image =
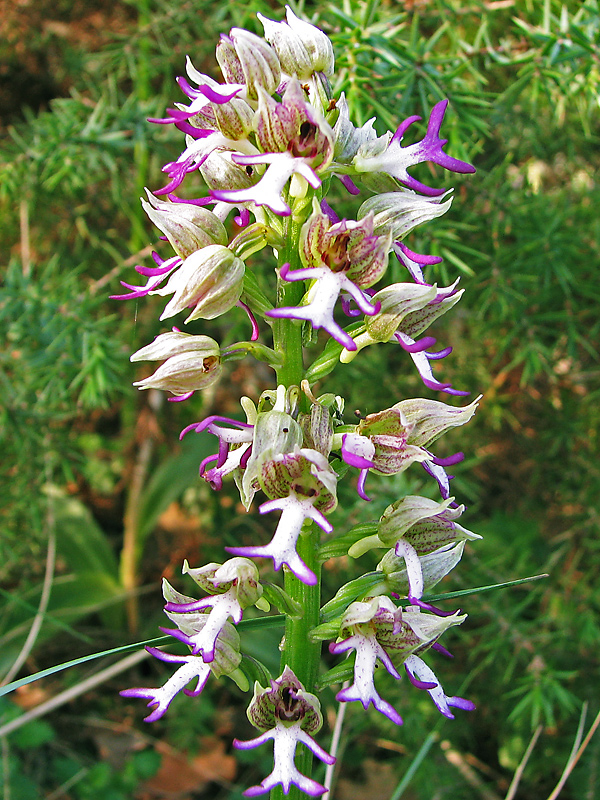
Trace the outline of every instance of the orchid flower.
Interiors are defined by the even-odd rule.
[[[207,591],[218,593],[197,601],[179,593],[165,580],[163,591],[166,599],[165,612],[171,621],[177,624],[179,630],[170,630],[169,633],[191,647],[193,656],[200,654],[206,663],[211,663],[215,657],[216,641],[229,618],[235,625],[241,621],[244,609],[250,605],[259,603],[263,591],[258,581],[258,569],[249,559],[235,558],[222,565],[216,564],[209,564],[199,569],[190,569],[186,560],[182,573],[191,575],[197,584]],[[209,613],[204,613],[206,609],[210,609]]]
[[[383,172],[395,178],[409,188],[430,196],[442,195],[445,190],[434,189],[418,181],[408,174],[407,168],[426,161],[430,161],[452,171],[460,173],[472,173],[476,170],[472,165],[447,155],[443,149],[447,141],[439,136],[441,126],[448,103],[447,99],[437,103],[431,112],[425,137],[420,142],[404,147],[400,144],[410,125],[422,118],[413,115],[402,123],[394,133],[363,144],[353,160],[353,164],[358,173]]]
[[[322,512],[334,510],[337,502],[335,494],[336,476],[323,455],[315,450],[303,448],[287,454],[282,454],[263,460],[258,477],[261,487],[269,493],[279,495],[261,505],[258,510],[263,514],[276,510],[282,511],[274,536],[268,544],[262,546],[226,547],[227,552],[248,557],[267,557],[273,559],[274,569],[279,570],[284,564],[306,585],[315,585],[317,578],[296,552],[296,546],[305,520],[313,520],[327,534],[334,529]]]
[[[234,740],[233,745],[238,749],[252,749],[273,740],[274,770],[258,785],[248,789],[243,793],[247,798],[265,794],[279,784],[287,795],[292,784],[310,796],[317,797],[325,793],[325,787],[300,773],[294,762],[296,748],[299,743],[304,744],[318,758],[326,764],[335,764],[335,759],[316,743],[310,734],[318,732],[322,724],[320,704],[316,696],[306,691],[288,666],[277,680],[271,681],[271,687],[265,690],[256,682],[254,697],[248,709],[248,717],[256,727],[263,730],[262,734],[254,739],[246,741]]]

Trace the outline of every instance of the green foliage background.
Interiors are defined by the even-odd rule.
[[[444,363],[444,380],[485,396],[475,422],[453,440],[468,456],[458,469],[453,489],[469,506],[467,526],[485,536],[443,587],[450,591],[548,572],[548,580],[466,599],[469,621],[449,643],[456,657],[438,668],[446,687],[476,700],[477,713],[440,721],[434,707],[408,686],[392,687],[406,724],[398,730],[379,717],[349,709],[342,749],[343,778],[371,782],[378,765],[394,777],[394,799],[503,797],[534,730],[541,724],[541,736],[520,782],[517,798],[548,797],[568,759],[583,703],[589,703],[588,724],[599,709],[599,442],[599,166],[600,12],[596,0],[488,2],[472,0],[346,0],[293,5],[332,36],[336,50],[337,91],[345,89],[356,125],[376,114],[380,134],[416,112],[426,119],[432,104],[447,96],[451,102],[443,128],[452,155],[475,163],[478,175],[450,180],[457,193],[450,213],[410,238],[409,247],[445,257],[428,277],[448,283],[458,271],[467,290],[457,312],[437,322],[436,337],[455,351]],[[275,3],[138,0],[97,3],[44,1],[3,14],[0,153],[0,250],[7,260],[0,292],[1,583],[0,676],[15,662],[41,603],[41,629],[22,673],[155,634],[160,619],[159,574],[176,575],[184,556],[196,565],[220,556],[222,544],[257,535],[259,520],[240,514],[233,493],[214,494],[196,482],[196,467],[211,445],[199,438],[178,448],[176,433],[212,409],[233,413],[240,392],[257,397],[269,376],[241,362],[212,395],[179,406],[129,387],[137,376],[127,357],[159,332],[152,299],[132,306],[107,299],[149,254],[154,234],[136,202],[143,187],[161,185],[160,166],[180,154],[180,136],[145,122],[179,99],[175,79],[188,53],[199,70],[214,74],[214,48],[219,34],[233,25],[261,32],[254,13],[281,19],[283,9]],[[157,769],[152,741],[128,759],[127,776],[99,759],[89,719],[116,726],[131,712],[115,692],[136,680],[159,680],[155,664],[140,676],[122,675],[79,701],[4,739],[2,765],[14,800],[36,796],[130,798]],[[349,407],[367,413],[423,391],[406,358],[392,348],[373,347],[366,357],[334,372],[322,385],[345,396]],[[178,704],[151,734],[193,754],[224,709],[243,720],[239,693],[219,688],[213,695]],[[365,509],[350,489],[341,499],[336,529],[375,517],[402,489],[428,491],[410,472],[395,482],[372,479],[373,504]],[[566,800],[597,797],[600,792],[600,738],[592,740],[560,796]],[[280,632],[247,633],[246,650],[268,664]],[[242,318],[203,326],[202,332],[233,342],[245,325]],[[357,573],[351,564],[332,562],[331,591]],[[42,685],[52,695],[88,674],[77,670]],[[196,796],[235,798],[242,790],[224,781]],[[402,781],[424,742],[431,748],[405,789]],[[0,730],[19,710],[7,700],[0,710]],[[73,719],[88,733],[73,737]],[[325,707],[333,708],[333,694],[324,692]]]

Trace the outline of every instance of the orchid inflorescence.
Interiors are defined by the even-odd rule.
[[[328,36],[287,9],[286,22],[276,22],[260,16],[265,38],[235,27],[218,42],[216,54],[224,82],[199,73],[188,58],[187,77],[177,81],[188,102],[176,104],[157,124],[173,125],[187,136],[183,154],[164,167],[168,182],[141,202],[148,215],[173,247],[175,255],[164,259],[155,253],[155,267],[137,267],[146,285],[123,284],[130,291],[120,299],[157,295],[169,298],[160,320],[186,315],[185,322],[218,317],[237,307],[249,316],[250,339],[223,347],[212,338],[174,328],[131,356],[131,361],[163,361],[155,372],[134,385],[168,391],[179,401],[215,383],[231,360],[250,355],[275,369],[277,388],[240,401],[245,420],[214,415],[188,426],[181,435],[214,436],[216,453],[200,463],[200,475],[216,490],[233,478],[247,511],[260,492],[259,513],[279,515],[271,541],[225,548],[233,558],[184,571],[206,595],[201,600],[182,594],[164,580],[165,614],[175,626],[164,631],[190,649],[186,656],[148,648],[155,657],[179,666],[163,687],[127,689],[121,695],[148,700],[150,722],[161,718],[178,692],[198,696],[210,676],[229,676],[245,691],[256,674],[243,656],[237,627],[247,607],[267,611],[273,603],[287,615],[280,676],[257,679],[247,717],[262,733],[252,741],[234,741],[235,748],[252,748],[273,740],[274,768],[268,777],[245,792],[246,796],[265,794],[274,786],[319,797],[327,789],[299,770],[294,759],[299,742],[327,765],[335,760],[313,738],[323,723],[316,691],[327,683],[316,679],[322,641],[330,640],[329,653],[346,655],[348,681],[336,700],[372,706],[398,725],[403,721],[395,707],[378,695],[373,678],[378,661],[397,680],[403,668],[413,686],[428,692],[441,713],[452,719],[452,708],[473,709],[471,701],[447,695],[423,656],[428,649],[448,652],[437,641],[448,628],[462,624],[466,615],[445,612],[427,601],[427,593],[459,562],[466,542],[480,537],[458,524],[465,507],[454,502],[446,468],[462,459],[462,452],[442,459],[431,450],[439,436],[470,421],[479,400],[460,407],[429,399],[405,399],[347,425],[343,422],[344,400],[331,392],[315,396],[314,387],[338,364],[366,357],[361,351],[373,344],[390,343],[408,352],[426,387],[455,396],[468,394],[434,377],[431,363],[449,355],[451,347],[432,352],[435,339],[422,333],[461,299],[456,283],[444,288],[425,281],[424,270],[441,259],[413,252],[403,241],[414,228],[448,211],[451,192],[422,184],[408,170],[427,161],[454,172],[471,173],[474,167],[447,154],[440,130],[448,102],[435,104],[422,140],[404,146],[404,135],[418,117],[409,117],[393,132],[378,136],[371,121],[358,128],[351,123],[346,98],[332,96],[333,48]],[[379,521],[335,536],[329,517],[336,507],[339,475],[358,476],[357,493],[366,502],[368,475],[398,475],[417,462],[438,483],[441,500],[408,495],[387,508]],[[345,585],[320,613],[320,563],[331,555],[357,558],[375,547],[386,551],[370,583]],[[355,219],[340,218],[325,197],[334,178],[352,195],[366,194]],[[328,335],[326,351],[305,369],[303,346],[319,328]],[[284,588],[261,581],[254,559],[266,559],[284,573]],[[273,280],[252,266],[252,256],[266,247],[278,260]],[[203,197],[187,199],[178,194],[188,174],[199,173],[207,188]],[[390,254],[406,269],[406,282],[384,285]]]

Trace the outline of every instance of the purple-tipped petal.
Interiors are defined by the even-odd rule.
[[[442,645],[438,642],[436,642],[432,645],[432,649],[442,654],[449,658],[454,658],[453,654]]]
[[[344,434],[342,437],[342,443],[341,454],[344,461],[351,466],[358,468],[362,470],[372,468],[374,465],[373,458],[375,454],[375,447],[371,440],[358,434]]]
[[[449,706],[466,710],[471,711],[476,709],[476,706],[473,702],[463,698],[454,696],[446,698]]]
[[[182,402],[189,399],[194,395],[195,391],[195,389],[182,395],[167,398],[169,402]]]
[[[341,175],[343,176],[338,176],[341,182],[349,193],[355,196],[360,195],[360,189],[356,186],[352,180],[349,175]]]
[[[365,494],[365,486],[366,480],[369,470],[368,468],[365,469],[361,470],[358,480],[357,485],[357,492],[360,497],[364,500],[370,502],[371,498]]]
[[[406,673],[409,680],[412,685],[421,690],[429,690],[435,688],[438,684],[434,682],[429,682],[421,681],[413,675],[411,671],[406,667]]]
[[[442,458],[434,456],[432,458],[433,463],[439,466],[444,467],[448,467],[463,461],[465,456],[463,452],[458,452],[454,454],[445,458]]]

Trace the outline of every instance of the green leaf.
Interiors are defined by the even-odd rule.
[[[387,585],[385,577],[382,572],[371,572],[347,583],[339,589],[335,596],[326,604],[321,608],[321,617],[324,622],[328,622],[343,613],[351,603],[358,599],[370,594],[378,594],[387,591]]]
[[[67,562],[74,572],[101,573],[118,582],[118,565],[112,548],[106,536],[89,511],[78,499],[65,496],[57,487],[49,486],[45,490],[50,497],[54,516],[56,523],[57,551]]]
[[[262,583],[263,589],[263,597],[266,599],[282,613],[294,619],[300,619],[304,613],[302,606],[296,601],[282,588],[274,584],[266,583]]]
[[[355,655],[354,653],[341,663],[329,670],[318,678],[317,683],[318,690],[321,690],[330,685],[342,683],[353,678]]]
[[[269,686],[272,678],[271,673],[263,663],[253,657],[243,654],[240,668],[248,679],[251,687],[256,680],[263,687]]]
[[[142,495],[140,507],[139,526],[140,539],[138,543],[141,548],[145,539],[155,526],[158,518],[168,506],[182,495],[185,489],[198,479],[198,468],[202,460],[216,449],[216,438],[208,434],[195,434],[191,433],[183,438],[180,452],[162,464],[154,472]]]
[[[424,595],[423,600],[430,603],[436,602],[442,600],[449,599],[487,592],[522,584],[547,578],[549,577],[549,573],[545,573],[537,575],[511,581],[463,590],[454,591],[438,595]]]
[[[339,615],[332,620],[321,624],[312,629],[309,634],[309,638],[313,641],[322,641],[335,639],[339,632],[343,615]]]
[[[55,736],[55,731],[47,721],[41,720],[33,720],[13,732],[10,736],[10,743],[18,747],[27,750],[33,749],[54,740]]]
[[[1,697],[23,686],[75,666],[106,656],[140,649],[146,645],[150,645],[163,644],[171,639],[168,635],[159,637],[98,652],[77,658],[43,670],[0,687],[0,697]]]
[[[376,520],[355,526],[350,530],[344,534],[333,539],[328,539],[319,549],[318,558],[322,563],[330,558],[345,556],[352,545],[366,537],[377,533],[378,524]]]

